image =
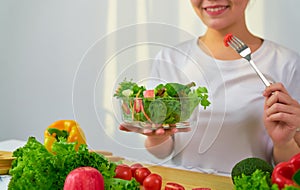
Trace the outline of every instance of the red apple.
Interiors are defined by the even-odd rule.
[[[90,167],[80,167],[71,171],[67,176],[65,180],[64,186],[64,190],[104,190],[104,179],[102,175],[96,168]]]

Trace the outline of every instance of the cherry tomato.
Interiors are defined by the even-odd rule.
[[[162,184],[162,177],[160,175],[153,173],[150,174],[144,179],[143,184],[144,190],[161,190]]]
[[[131,169],[128,165],[124,164],[121,164],[117,165],[117,166],[115,170],[115,174],[116,172],[115,178],[118,178],[126,180],[131,180],[132,176]]]
[[[143,165],[139,163],[135,163],[130,166],[132,173],[133,177],[135,172],[135,171],[138,167],[139,168],[143,167]]]
[[[167,182],[165,188],[165,190],[185,190],[185,188],[181,185],[177,183],[171,182]]]
[[[151,172],[148,168],[144,167],[139,167],[141,168],[138,168],[135,170],[134,177],[136,180],[137,181],[142,185],[144,180],[147,176],[151,174]]]

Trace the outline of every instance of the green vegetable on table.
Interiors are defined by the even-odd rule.
[[[271,190],[270,178],[270,174],[269,172],[265,172],[261,170],[257,169],[252,174],[248,175],[244,174],[244,173],[239,176],[235,176],[234,179],[235,183],[233,184],[235,185],[234,188],[236,190]]]
[[[274,177],[274,172],[278,172],[267,162],[259,158],[254,157],[250,157],[242,160],[237,163],[232,169],[231,175],[235,190],[258,190],[256,189],[263,190],[300,190],[300,188],[295,186],[286,186],[275,183],[271,180],[271,176]],[[284,170],[284,172],[279,172],[279,174],[283,174],[283,173],[288,171],[289,170]]]
[[[234,184],[237,177],[241,177],[242,175],[249,176],[253,174],[256,170],[260,170],[262,172],[268,173],[269,176],[272,173],[273,169],[272,165],[260,158],[254,157],[250,157],[242,160],[235,164],[235,165],[232,169],[231,174],[232,180]],[[270,177],[267,179],[269,184],[271,184],[271,179]]]
[[[240,176],[235,177],[235,181],[234,188],[236,190],[280,190],[280,189],[277,184],[271,184],[269,183],[271,176],[270,177],[271,174],[267,172],[264,172],[258,169],[251,174],[252,175],[247,175],[243,174]],[[287,186],[281,189],[282,190],[299,190],[300,188],[298,187],[291,186]]]
[[[131,180],[130,181],[117,178],[109,178],[111,179],[107,179],[107,181],[106,181],[108,185],[106,188],[106,189],[117,190],[140,190],[140,186],[138,182],[135,179]]]
[[[197,85],[193,82],[185,85],[184,84],[174,83],[159,84],[153,89],[147,89],[143,86],[139,86],[138,84],[131,81],[124,80],[124,81],[120,83],[114,95],[114,97],[122,100],[123,117],[129,121],[137,121],[150,123],[155,124],[175,124],[179,122],[183,122],[190,118],[191,115],[197,106],[200,105],[205,109],[211,104],[208,98],[208,91],[206,87],[200,87],[193,89]]]
[[[116,189],[114,184],[117,184],[114,180],[116,163],[108,161],[104,156],[88,150],[87,145],[81,144],[77,152],[75,148],[76,143],[69,143],[62,139],[62,140],[53,144],[52,148],[56,154],[50,153],[43,144],[37,141],[35,137],[29,137],[25,146],[19,148],[13,152],[13,156],[17,158],[12,163],[12,167],[9,172],[11,179],[8,185],[9,190],[25,189],[36,190],[48,190],[46,189],[56,190],[63,189],[64,184],[66,177],[73,169],[84,166],[88,166],[93,167],[100,171],[104,179],[105,189],[109,190],[112,189]],[[125,190],[128,185],[132,187],[139,187],[139,183],[134,180],[129,181],[123,181],[122,183],[118,183],[117,189],[122,189],[120,186]]]

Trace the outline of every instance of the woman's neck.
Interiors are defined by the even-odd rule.
[[[233,49],[225,46],[224,43],[224,36],[228,33],[224,32],[220,32],[215,30],[212,30],[208,29],[206,33],[203,36],[199,37],[198,44],[201,49],[207,54],[217,59],[224,60],[230,60],[239,59],[240,55],[236,53]],[[263,40],[259,38],[250,33],[247,29],[243,31],[242,30],[232,34],[236,35],[239,38],[251,48],[252,52],[256,51],[261,45]]]

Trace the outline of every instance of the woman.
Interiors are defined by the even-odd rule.
[[[297,86],[300,81],[300,59],[299,55],[273,42],[262,39],[254,35],[248,30],[245,19],[245,10],[250,0],[191,0],[192,6],[199,17],[207,27],[206,33],[198,38],[185,42],[173,48],[165,48],[158,54],[152,75],[163,81],[187,83],[193,81],[200,85],[204,84],[208,87],[212,104],[205,110],[201,110],[198,116],[198,125],[189,129],[158,130],[150,133],[140,132],[147,136],[145,143],[147,150],[159,158],[164,158],[171,155],[173,164],[200,171],[224,174],[229,174],[233,166],[239,161],[247,157],[259,157],[268,161],[276,163],[287,160],[292,156],[300,151],[300,132],[297,132],[300,127],[300,91],[297,91]],[[253,59],[259,68],[269,79],[281,83],[274,83],[269,87],[265,87],[246,60],[231,48],[223,46],[224,35],[231,33],[239,38],[251,48]],[[130,127],[120,126],[120,130],[131,131]]]

